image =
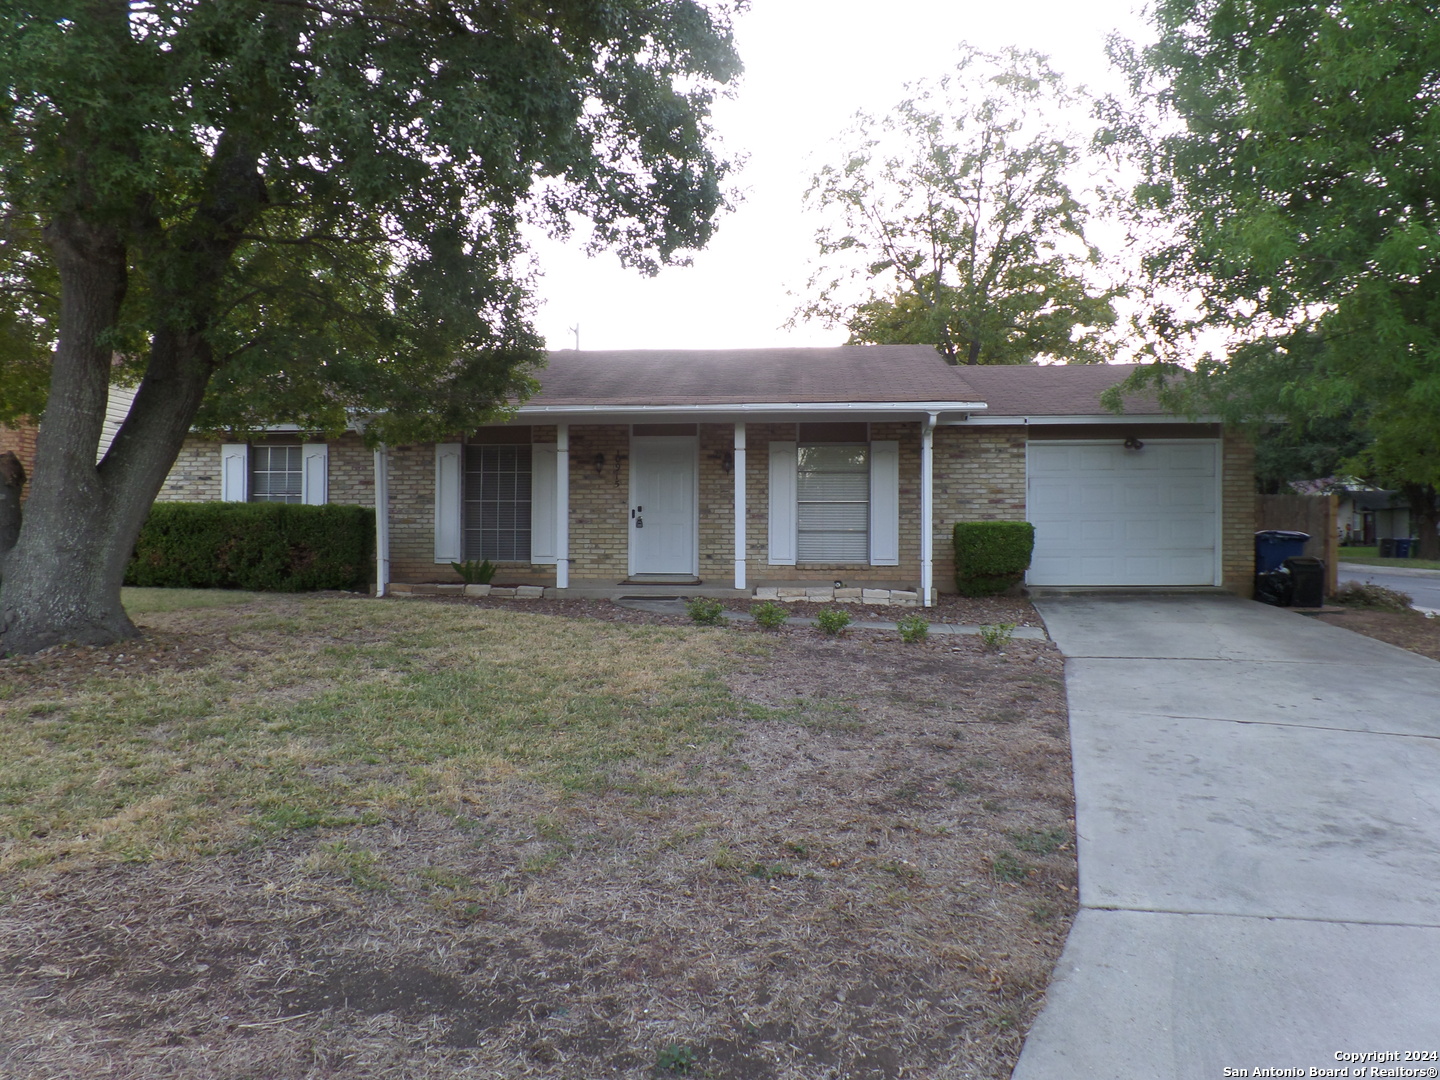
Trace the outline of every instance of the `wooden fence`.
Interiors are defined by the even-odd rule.
[[[1334,592],[1338,582],[1338,534],[1337,529],[1338,495],[1257,495],[1256,530],[1279,529],[1301,531],[1309,534],[1311,538],[1305,547],[1304,554],[1322,559],[1326,569],[1326,595]]]

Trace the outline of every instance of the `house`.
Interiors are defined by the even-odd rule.
[[[9,426],[0,424],[0,454],[10,452],[15,454],[27,477],[33,477],[38,437],[38,425],[30,421],[23,421]],[[105,417],[97,450],[96,461],[100,460],[110,447],[133,402],[136,388],[113,385],[108,388]],[[28,497],[28,483],[21,497]]]
[[[1185,421],[1137,399],[1118,417],[1101,406],[1100,396],[1133,370],[1122,366],[955,367],[926,346],[856,346],[835,348],[551,353],[540,391],[507,421],[437,443],[366,450],[355,433],[327,443],[279,430],[245,444],[189,439],[161,493],[161,499],[260,499],[377,505],[381,585],[458,581],[450,563],[488,558],[502,567],[497,580],[569,591],[650,582],[744,590],[796,587],[885,589],[931,601],[937,591],[953,591],[952,525],[963,520],[1030,520],[1038,536],[1028,583],[1039,586],[1194,586],[1248,593],[1252,574],[1254,517],[1253,454],[1247,443],[1215,424]]]
[[[1292,481],[1289,485],[1296,493],[1310,495],[1335,495],[1337,499],[1336,526],[1338,542],[1343,545],[1373,546],[1383,539],[1412,537],[1410,503],[1400,491],[1379,488],[1355,477],[1345,476],[1306,481]]]

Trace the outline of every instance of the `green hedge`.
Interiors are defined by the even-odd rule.
[[[1034,526],[1027,522],[989,521],[960,523],[954,525],[954,544],[957,588],[962,596],[981,596],[1001,593],[1022,580],[1029,567],[1034,544]]]
[[[137,542],[135,554],[126,571],[127,586],[191,588],[230,588],[271,591],[298,591],[363,588],[371,578],[374,512],[368,508],[335,505],[315,506],[272,503],[171,503],[155,503]]]

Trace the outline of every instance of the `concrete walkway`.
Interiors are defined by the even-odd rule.
[[[1013,1075],[1018,1080],[1213,1080],[1223,1076],[1312,1075],[1437,1075],[1438,1061],[1381,1061],[1380,1068],[1419,1068],[1419,1072],[1361,1073],[1336,1053],[1440,1051],[1440,664],[1297,614],[1229,597],[1064,597],[1037,603],[1051,635],[1065,654],[1077,800],[1081,906],[1041,1014]]]

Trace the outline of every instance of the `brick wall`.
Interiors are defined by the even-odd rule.
[[[571,465],[570,573],[572,581],[583,580],[617,582],[629,576],[629,467],[630,437],[628,425],[572,425],[569,429]],[[598,474],[593,463],[597,454],[604,454],[605,464]]]
[[[1247,599],[1253,595],[1254,554],[1254,533],[1257,527],[1256,493],[1253,445],[1239,432],[1226,431],[1222,445],[1222,578],[1225,589]]]
[[[701,424],[699,428],[699,575],[706,584],[733,585],[735,553],[734,522],[734,500],[735,484],[733,468],[734,424]],[[724,464],[728,460],[732,469],[726,472]]]
[[[221,497],[221,442],[190,435],[185,441],[178,456],[157,496],[155,501],[218,501]]]
[[[30,487],[29,480],[33,479],[38,428],[32,425],[23,425],[14,427],[0,426],[0,453],[11,452],[17,456],[26,473],[27,482],[22,491],[22,500],[28,497]]]
[[[953,526],[959,522],[999,520],[1024,522],[1026,514],[1026,431],[1024,427],[979,426],[975,427],[941,426],[935,431],[935,455],[934,584],[939,592],[955,592]]]
[[[186,440],[157,497],[157,501],[218,501],[221,497],[221,441],[191,435]],[[328,502],[372,507],[374,503],[374,453],[365,447],[359,434],[348,433],[329,442],[328,465]]]

